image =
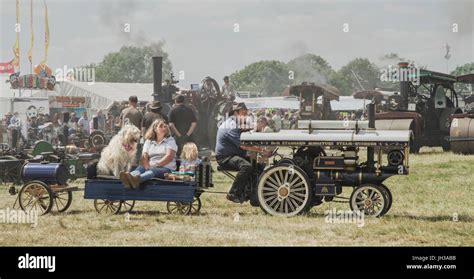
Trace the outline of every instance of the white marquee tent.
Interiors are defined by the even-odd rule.
[[[115,101],[127,101],[130,95],[136,95],[140,101],[150,101],[154,98],[152,97],[153,89],[153,83],[120,83],[98,82],[91,83],[72,81],[64,81],[66,82],[61,82],[56,85],[56,91],[52,94],[62,96],[89,97],[91,101],[90,104],[91,108],[96,109],[105,109],[111,105]],[[46,92],[42,92],[38,96],[44,97]]]

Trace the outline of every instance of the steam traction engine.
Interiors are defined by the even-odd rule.
[[[162,77],[162,57],[153,57],[154,100],[160,101],[163,106],[162,112],[168,114],[172,107],[172,102],[174,95],[179,93],[185,97],[185,104],[194,111],[197,119],[197,127],[194,133],[194,138],[201,151],[208,150],[214,150],[218,126],[221,122],[232,106],[233,99],[222,95],[220,91],[219,85],[215,79],[208,77],[202,79],[201,89],[182,90],[178,92],[179,89],[174,85],[179,82],[174,79],[172,74],[165,86],[161,87]]]
[[[339,90],[329,85],[318,85],[311,83],[304,82],[300,85],[294,85],[289,88],[289,94],[298,97],[300,102],[299,119],[306,120],[312,119],[313,120],[323,120],[336,119],[335,114],[331,109],[331,105],[330,101],[335,100],[339,101]]]
[[[400,79],[400,94],[390,96],[388,100],[388,111],[376,115],[376,128],[384,130],[410,130],[414,133],[414,138],[410,145],[410,151],[417,154],[422,146],[441,146],[445,151],[450,149],[449,135],[451,126],[452,114],[462,113],[462,109],[458,105],[458,97],[453,84],[458,81],[456,77],[441,73],[421,69],[415,72],[416,69],[408,66],[408,63],[399,63],[401,76],[405,76],[405,80]]]
[[[331,201],[342,193],[342,187],[354,187],[349,199],[350,209],[359,210],[366,215],[378,217],[387,213],[391,206],[392,200],[391,191],[382,183],[388,178],[394,175],[407,175],[409,171],[408,162],[408,155],[411,133],[407,130],[374,130],[374,108],[371,104],[370,121],[299,121],[299,130],[282,130],[278,133],[243,133],[241,137],[241,144],[252,146],[269,146],[278,147],[283,146],[291,148],[293,152],[288,156],[279,155],[280,159],[274,159],[273,165],[267,168],[259,177],[254,192],[258,199],[258,204],[266,213],[279,216],[293,216],[307,211],[312,207],[320,204],[324,201]],[[360,163],[359,151],[364,147],[367,151],[367,160]],[[338,154],[332,156],[326,155],[325,146],[338,150]]]

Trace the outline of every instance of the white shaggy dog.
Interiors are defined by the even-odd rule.
[[[118,134],[113,137],[108,145],[104,149],[101,154],[101,156],[97,166],[97,174],[108,175],[112,173],[114,176],[119,177],[120,172],[125,171],[129,171],[130,168],[135,159],[137,148],[137,144],[140,139],[141,134],[139,129],[133,125],[125,125],[119,132]]]

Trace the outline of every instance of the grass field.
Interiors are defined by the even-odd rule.
[[[350,210],[347,203],[325,203],[312,209],[308,215],[291,218],[279,218],[266,215],[258,208],[253,208],[247,203],[239,205],[228,202],[222,194],[206,194],[202,196],[203,205],[200,216],[179,216],[169,215],[166,211],[165,203],[149,202],[137,202],[134,211],[128,217],[123,215],[103,216],[96,213],[91,200],[84,200],[81,192],[75,192],[72,207],[65,213],[54,213],[44,216],[40,216],[36,228],[26,224],[0,224],[0,245],[5,246],[202,246],[470,246],[474,245],[474,156],[466,156],[443,153],[430,149],[421,154],[410,156],[410,176],[396,176],[387,180],[386,185],[391,189],[394,198],[392,208],[384,217],[376,219],[365,218],[363,228],[353,223],[343,224],[326,223],[324,212],[333,209]],[[9,194],[7,186],[0,186],[0,210],[11,208],[16,197]],[[214,173],[215,191],[228,191],[231,181],[220,173]],[[83,180],[73,183],[83,188]],[[347,198],[350,194],[349,187],[344,193]]]

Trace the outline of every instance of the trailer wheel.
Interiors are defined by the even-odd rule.
[[[312,187],[310,186],[309,179],[305,172],[300,168],[294,165],[277,165],[268,169],[260,176],[257,188],[257,193],[260,206],[264,212],[276,216],[290,217],[308,211],[308,210],[312,203]]]
[[[190,214],[191,210],[191,204],[193,203],[184,203],[168,201],[167,204],[167,210],[169,214],[176,215],[186,215]]]
[[[70,206],[71,205],[73,196],[71,191],[65,191],[67,192],[62,192],[54,193],[54,201],[55,207],[58,212],[65,212]]]
[[[99,199],[95,199],[94,202],[94,206],[96,210],[99,214],[110,215],[114,215],[119,213],[120,211],[121,205],[121,201],[113,200]]]
[[[19,193],[19,204],[21,209],[27,212],[32,211],[37,211],[39,215],[44,215],[50,212],[53,205],[53,195],[51,190],[44,182],[38,181],[30,181],[24,185],[21,189]]]
[[[357,210],[364,213],[366,216],[375,217],[379,217],[383,215],[388,203],[388,198],[387,193],[381,186],[372,184],[364,184],[356,188],[355,188],[350,197],[350,207],[352,211]]]
[[[120,211],[124,213],[130,213],[133,209],[135,204],[135,200],[122,200],[121,203],[121,207]]]
[[[199,215],[200,211],[202,205],[201,200],[199,197],[194,197],[194,199],[192,203],[191,202],[191,207],[190,214],[193,215]]]

